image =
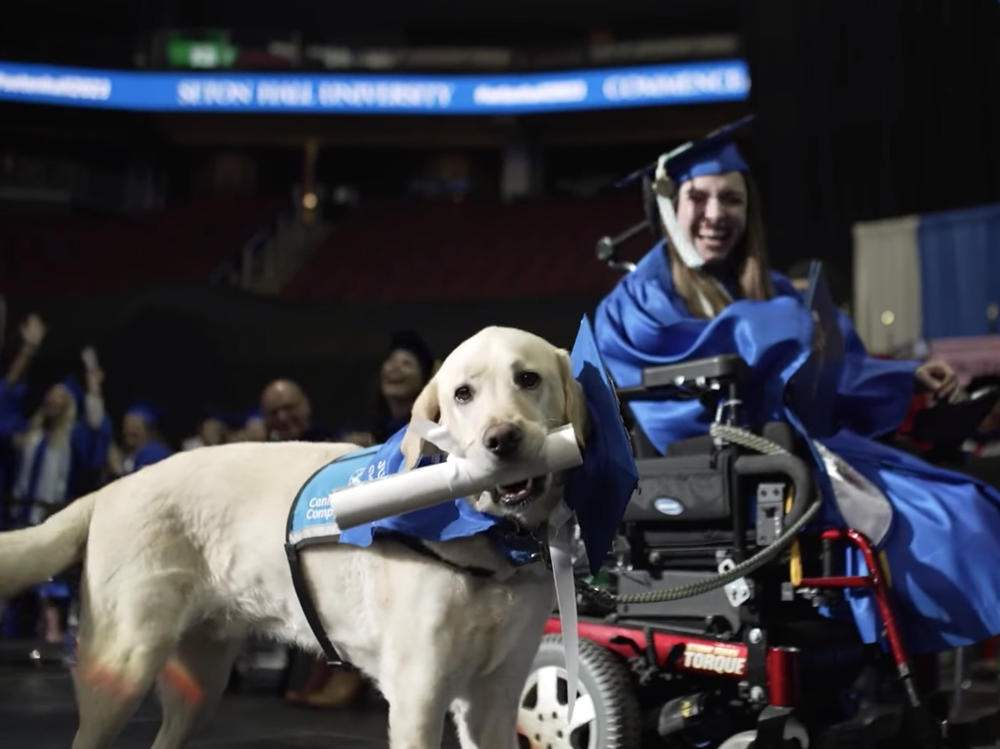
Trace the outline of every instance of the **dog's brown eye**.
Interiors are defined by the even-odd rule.
[[[457,387],[454,393],[455,400],[460,403],[466,403],[471,401],[473,394],[471,388],[466,385]]]
[[[531,371],[523,371],[515,374],[515,383],[520,387],[524,389],[531,389],[535,388],[540,384],[541,378],[538,373]]]

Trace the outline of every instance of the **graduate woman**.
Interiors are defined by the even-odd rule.
[[[817,468],[842,465],[841,474],[859,475],[867,494],[860,513],[844,520],[835,490],[826,497],[826,522],[862,526],[889,562],[894,595],[909,647],[915,652],[928,652],[970,644],[1000,632],[1000,498],[997,492],[962,474],[941,470],[875,440],[895,429],[903,420],[916,383],[947,399],[957,392],[956,375],[944,362],[900,362],[870,358],[845,315],[838,320],[845,348],[836,392],[823,393],[824,403],[798,404],[798,414],[786,411],[785,386],[821,341],[811,313],[787,278],[769,270],[764,246],[759,195],[729,130],[661,156],[653,170],[653,188],[665,235],[599,305],[595,319],[596,341],[618,386],[637,386],[644,367],[737,352],[751,368],[743,389],[743,412],[749,424],[789,418],[805,432],[810,410],[827,407],[833,415],[834,429],[808,434],[823,446],[814,448]],[[635,419],[656,449],[663,451],[672,441],[706,432],[713,416],[697,400],[633,402]],[[877,640],[880,626],[869,596],[851,596],[849,600],[862,637],[869,642]],[[862,570],[856,552],[848,552],[848,574]],[[833,490],[844,476],[828,470]]]

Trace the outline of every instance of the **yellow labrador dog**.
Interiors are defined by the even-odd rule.
[[[80,721],[74,749],[108,747],[155,681],[164,716],[154,748],[179,747],[219,700],[233,660],[247,635],[254,632],[319,651],[294,591],[284,548],[285,521],[293,496],[316,469],[356,448],[345,444],[247,443],[197,449],[175,455],[78,500],[37,527],[0,534],[0,597],[44,580],[77,561],[84,560],[76,687]],[[390,704],[389,736],[392,749],[440,747],[446,710],[452,710],[465,749],[515,749],[517,701],[552,605],[551,575],[541,562],[515,567],[483,536],[430,544],[443,562],[386,539],[366,548],[332,545],[303,550],[303,567],[323,626],[340,653],[376,680]],[[492,326],[457,346],[419,397],[413,413],[443,423],[464,448],[468,458],[490,464],[536,455],[549,429],[569,421],[583,435],[586,410],[566,352],[527,332]],[[540,528],[561,497],[561,476],[547,476],[493,490],[471,499],[479,511],[513,518],[525,528]],[[414,465],[424,445],[411,428],[402,445],[409,466]],[[472,576],[458,568],[465,566],[492,569],[492,576]]]

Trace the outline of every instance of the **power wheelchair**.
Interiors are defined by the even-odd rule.
[[[644,370],[640,386],[616,390],[625,407],[630,400],[697,398],[716,416],[710,434],[676,442],[660,456],[636,424],[628,424],[640,477],[611,554],[588,593],[580,595],[580,682],[574,715],[567,719],[567,685],[558,618],[552,617],[521,696],[518,731],[521,747],[611,749],[660,746],[770,749],[993,746],[997,738],[1000,716],[995,708],[963,713],[939,688],[936,658],[913,663],[898,625],[887,581],[876,551],[864,535],[850,528],[824,528],[810,522],[819,507],[819,494],[804,443],[788,423],[777,422],[741,427],[740,405],[745,364],[736,356],[720,356]],[[849,613],[841,617],[847,590],[871,595],[879,612],[885,646],[863,644]],[[861,550],[868,574],[848,576],[841,571],[845,544]],[[600,259],[614,262],[614,239],[597,247]]]

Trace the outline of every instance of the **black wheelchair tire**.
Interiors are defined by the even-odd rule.
[[[592,746],[598,749],[639,749],[641,731],[639,705],[624,661],[616,654],[589,640],[581,639],[579,650],[579,672],[578,705],[582,695],[588,695],[593,704],[594,719],[587,731],[593,731],[585,745],[580,745],[579,749]],[[533,684],[537,684],[537,675],[545,668],[565,669],[562,635],[546,635],[541,642],[519,702],[519,715],[535,715],[538,706],[531,704]],[[565,743],[559,745],[578,749],[567,734]],[[565,680],[565,671],[559,671],[559,678]],[[519,719],[522,732],[527,722]],[[539,740],[532,736],[526,736],[537,744]],[[542,741],[541,746],[552,745]]]

